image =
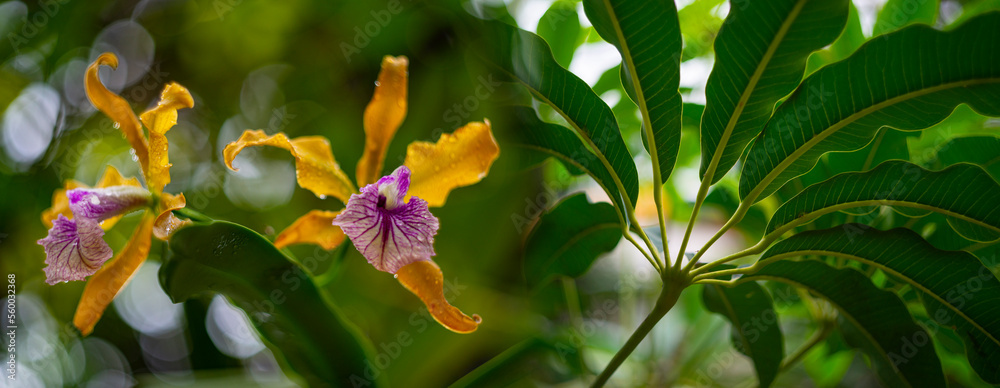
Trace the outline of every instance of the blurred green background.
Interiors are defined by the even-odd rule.
[[[410,141],[431,141],[469,121],[490,119],[502,151],[486,180],[452,192],[446,206],[432,211],[442,221],[435,246],[449,301],[467,313],[482,315],[484,322],[475,334],[454,335],[428,317],[421,302],[389,276],[374,269],[351,247],[342,263],[321,248],[294,245],[289,251],[324,281],[326,294],[390,362],[374,366],[395,387],[432,387],[470,383],[475,386],[582,386],[603,367],[650,308],[660,283],[640,255],[622,243],[580,279],[556,279],[537,291],[525,288],[520,248],[528,229],[520,220],[532,220],[558,196],[582,190],[598,201],[600,189],[549,161],[531,169],[540,159],[507,145],[518,129],[499,106],[525,98],[522,92],[504,85],[482,97],[475,90],[494,75],[468,56],[459,25],[472,14],[504,17],[555,42],[557,59],[590,84],[618,112],[635,112],[618,79],[619,54],[592,31],[578,2],[543,0],[446,2],[410,0],[362,1],[161,0],[119,1],[24,0],[0,2],[0,142],[0,269],[17,277],[19,382],[25,386],[293,385],[241,313],[219,297],[171,305],[155,277],[166,244],[155,240],[150,258],[87,338],[79,338],[70,323],[84,283],[44,284],[44,251],[34,242],[47,234],[39,216],[66,178],[93,185],[108,164],[130,177],[140,175],[126,142],[105,116],[95,112],[82,91],[85,67],[101,52],[114,51],[123,62],[117,71],[102,70],[102,79],[140,112],[155,104],[163,84],[174,80],[192,91],[196,107],[181,111],[178,125],[169,134],[172,181],[166,191],[186,194],[188,207],[218,219],[240,223],[271,238],[311,209],[341,209],[337,199],[321,199],[296,186],[292,159],[285,150],[248,148],[236,161],[239,173],[224,169],[220,150],[247,129],[328,137],[339,164],[351,177],[363,149],[362,111],[371,97],[383,55],[407,55],[410,61],[409,114],[387,152],[386,173],[400,164]],[[728,344],[728,325],[701,307],[699,290],[691,290],[621,369],[611,384],[626,386],[701,385],[731,386],[753,380],[752,366]],[[683,147],[674,179],[666,186],[670,237],[679,238],[697,187],[699,110],[713,57],[712,42],[729,6],[722,0],[677,1],[685,40],[682,86],[686,105]],[[834,337],[777,381],[777,386],[874,386],[876,382],[861,356]],[[962,107],[936,131],[903,141],[889,152],[910,152],[914,158],[960,134],[995,131],[997,124]],[[646,180],[638,211],[644,225],[657,224],[650,192],[648,158],[642,150],[638,121],[618,113],[625,138]],[[790,350],[809,336],[808,311],[792,290],[777,302]],[[732,175],[712,195],[693,242],[705,241],[733,210]],[[859,34],[841,44],[851,50],[871,36],[882,1],[855,1]],[[944,1],[931,22],[945,27],[975,10],[998,6],[991,1]],[[713,253],[725,253],[757,237],[756,215],[713,247]],[[139,219],[134,214],[107,233],[106,239],[117,252]],[[944,358],[952,379],[976,383],[965,364]],[[836,46],[810,59],[810,70],[843,57]]]

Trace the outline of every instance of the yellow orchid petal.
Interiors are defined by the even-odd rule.
[[[98,72],[100,66],[107,65],[116,70],[118,63],[118,59],[113,53],[103,53],[88,67],[85,77],[85,92],[92,104],[111,119],[115,121],[134,150],[145,174],[148,164],[148,145],[139,121],[128,102],[121,97],[107,89],[100,80]]]
[[[396,273],[397,280],[405,287],[420,298],[426,306],[434,319],[447,329],[459,333],[470,333],[476,330],[482,319],[477,314],[470,317],[448,303],[444,296],[442,270],[432,261],[427,260],[413,262],[399,269]]]
[[[149,190],[159,194],[170,181],[169,169],[171,165],[168,159],[168,144],[165,133],[177,123],[177,110],[184,108],[192,108],[194,103],[187,89],[176,83],[169,83],[163,90],[158,105],[141,115],[142,122],[149,131],[149,165],[146,171]]]
[[[333,220],[340,212],[313,210],[299,218],[291,225],[279,234],[274,243],[275,246],[279,249],[289,245],[296,244],[305,243],[318,245],[327,250],[331,250],[341,244],[345,240],[345,235],[339,226],[333,225]]]
[[[56,190],[53,195],[52,203],[52,207],[42,212],[42,220],[47,228],[51,228],[54,220],[61,214],[70,219],[74,217],[69,207],[69,202],[65,192],[78,188],[89,188],[89,186],[74,180],[66,180],[64,183],[64,188]],[[140,182],[134,178],[124,178],[117,169],[109,165],[95,187],[99,188],[128,185],[130,186],[141,187]],[[122,216],[118,216],[107,219],[101,223],[101,227],[105,230],[109,230]]]
[[[408,197],[418,197],[428,202],[429,206],[436,207],[444,205],[448,195],[452,189],[477,183],[487,174],[493,162],[499,155],[500,150],[492,134],[489,120],[482,122],[471,122],[460,128],[451,134],[443,134],[437,143],[415,142],[408,146],[406,158],[404,163],[411,171],[411,182]]]
[[[107,263],[89,278],[79,303],[73,320],[74,324],[84,336],[89,335],[107,307],[139,267],[146,260],[151,244],[151,231],[155,217],[151,212],[146,212],[132,236],[123,249],[116,257]]]
[[[365,148],[356,170],[356,177],[359,188],[372,183],[380,177],[386,152],[389,144],[406,115],[407,111],[407,77],[408,59],[404,56],[396,57],[384,56],[374,94],[364,113],[364,128],[366,136]]]
[[[153,233],[156,238],[166,241],[177,229],[191,224],[191,220],[182,220],[173,215],[172,211],[186,207],[186,200],[183,194],[175,196],[168,193],[161,193],[158,209],[159,213],[154,223],[153,229]]]
[[[279,133],[273,136],[267,136],[263,130],[246,130],[238,140],[227,145],[224,151],[224,160],[228,168],[235,170],[232,163],[235,158],[245,147],[267,145],[285,149],[289,151],[295,159],[297,180],[300,187],[307,189],[321,197],[331,195],[346,203],[352,193],[357,192],[349,179],[336,162],[327,139],[317,136],[300,137],[290,140],[284,133]]]

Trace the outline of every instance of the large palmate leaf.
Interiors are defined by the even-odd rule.
[[[860,224],[848,224],[841,227],[800,233],[776,244],[765,252],[761,259],[762,264],[790,257],[809,255],[830,256],[855,261],[878,268],[894,278],[909,284],[923,295],[930,316],[944,325],[954,326],[965,340],[970,363],[984,380],[995,384],[1000,382],[1000,282],[978,258],[966,251],[945,251],[937,249],[913,231],[903,228],[882,231]],[[907,338],[915,340],[911,333]]]
[[[886,125],[906,131],[922,130],[946,118],[958,104],[966,103],[981,114],[1000,116],[1000,29],[995,28],[1000,21],[1000,13],[990,13],[973,19],[954,31],[942,32],[923,25],[915,25],[870,41],[848,59],[820,69],[806,80],[775,112],[763,131],[750,147],[741,177],[740,197],[752,203],[765,198],[790,179],[808,171],[825,152],[857,150],[869,143],[879,128]]]
[[[556,274],[577,277],[584,274],[598,257],[614,248],[623,237],[618,217],[613,207],[606,203],[590,203],[583,192],[565,199],[549,212],[543,215],[526,242],[524,264],[525,276],[529,287],[536,287]]]
[[[377,372],[365,366],[370,363],[371,347],[352,324],[346,321],[323,296],[306,271],[298,264],[290,260],[262,236],[240,225],[218,221],[179,229],[172,237],[170,243],[171,254],[161,267],[159,275],[162,287],[175,303],[199,296],[217,293],[224,295],[249,315],[254,326],[296,372],[314,386],[349,386],[361,383],[366,386],[380,382]]]
[[[849,0],[773,0],[734,2],[715,42],[716,62],[706,86],[707,103],[702,123],[701,139],[702,151],[701,176],[713,183],[722,178],[736,162],[749,141],[758,134],[772,112],[777,101],[792,91],[802,78],[808,55],[836,40],[847,20]]]
[[[607,169],[598,159],[595,154],[588,149],[576,135],[566,128],[559,125],[541,122],[533,108],[514,106],[509,108],[517,120],[520,129],[518,138],[514,140],[516,145],[529,149],[536,150],[557,158],[572,169],[578,169],[593,177],[620,209],[626,209],[625,205],[611,174]]]
[[[507,80],[523,85],[539,100],[549,105],[563,117],[588,147],[594,150],[598,159],[612,174],[619,192],[624,192],[624,202],[634,204],[638,195],[638,178],[635,165],[619,131],[619,127],[610,108],[585,82],[557,64],[543,39],[534,34],[500,22],[484,20],[478,29],[484,40],[478,45],[484,61]]]
[[[747,282],[732,287],[710,284],[704,286],[702,296],[703,302],[708,310],[723,316],[732,323],[731,336],[734,347],[753,361],[758,378],[760,387],[769,387],[777,375],[784,355],[783,336],[771,296],[757,282]]]
[[[910,349],[908,345],[916,337],[930,338],[926,331],[915,323],[902,301],[893,293],[879,289],[863,274],[853,269],[834,269],[821,262],[812,260],[798,261],[779,260],[764,265],[754,273],[742,276],[737,283],[759,280],[773,280],[787,283],[806,290],[827,300],[838,309],[842,316],[856,326],[872,342],[866,353],[877,366],[875,371],[884,370],[892,371],[907,386],[946,386],[941,364],[932,345]]]
[[[628,94],[637,105],[641,114],[646,147],[660,176],[653,178],[662,183],[667,180],[675,164],[680,144],[682,99],[678,90],[680,76],[679,72],[682,42],[676,9],[672,1],[585,0],[583,5],[587,16],[603,39],[615,46],[622,56],[622,82]]]
[[[983,168],[995,179],[1000,181],[1000,138],[989,136],[972,136],[968,137],[962,137],[953,139],[943,145],[937,150],[936,157],[937,164],[941,166],[946,166],[963,162],[976,164]]]
[[[807,188],[778,208],[768,223],[765,240],[773,240],[795,227],[828,213],[852,208],[875,206],[889,206],[912,209],[909,213],[932,211],[1000,233],[1000,189],[1000,185],[978,166],[963,163],[938,171],[930,171],[905,161],[894,160],[886,162],[867,172],[844,173]]]

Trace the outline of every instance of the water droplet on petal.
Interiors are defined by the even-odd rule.
[[[393,274],[393,277],[398,279],[398,274]]]
[[[120,129],[120,124],[118,122],[114,122],[113,125],[114,128],[116,129]]]
[[[379,87],[380,86],[380,82],[379,81],[375,81],[374,83],[376,87]]]
[[[473,314],[472,317],[473,321],[477,324],[479,324],[482,322],[482,318],[477,314]]]
[[[318,196],[320,200],[321,199],[322,200],[327,198],[327,196],[323,194],[322,194]]]

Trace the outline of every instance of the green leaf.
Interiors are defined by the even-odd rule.
[[[345,320],[338,311],[321,293],[305,269],[285,256],[262,236],[242,226],[218,220],[213,223],[190,226],[178,230],[170,240],[170,254],[159,271],[160,284],[175,304],[201,295],[222,294],[247,313],[256,329],[284,358],[292,369],[314,386],[338,385],[349,386],[359,382],[380,384],[368,368],[372,347],[352,324]]]
[[[614,208],[606,203],[589,203],[584,193],[579,193],[565,199],[548,213],[544,214],[529,236],[525,245],[524,272],[529,287],[536,288],[555,275],[563,275],[574,277],[582,276],[599,256],[614,249],[622,237],[621,226]]]
[[[539,21],[536,31],[548,44],[556,61],[564,68],[568,68],[576,50],[582,42],[581,35],[581,27],[575,4],[564,0],[560,0],[553,3],[551,7],[544,13]]]
[[[907,0],[888,0],[879,12],[873,30],[873,35],[876,36],[891,32],[910,24],[917,23],[921,23],[934,26],[940,6],[940,0],[923,0],[919,1]]]
[[[1000,233],[1000,185],[978,166],[966,164],[958,164],[939,171],[930,171],[905,161],[894,160],[886,162],[867,172],[844,173],[817,184],[810,186],[779,207],[767,225],[765,240],[773,241],[791,229],[825,214],[848,209],[862,207],[892,206],[896,208],[908,208],[920,211],[932,211]]]
[[[676,8],[672,1],[585,0],[584,7],[586,14],[602,38],[616,47],[622,56],[622,82],[629,96],[637,105],[642,116],[645,143],[660,176],[654,177],[654,181],[665,182],[674,168],[680,144],[682,101],[678,89],[680,77],[679,73],[682,43]]]
[[[635,165],[619,131],[618,125],[612,111],[585,82],[556,63],[548,47],[542,39],[534,34],[500,22],[484,20],[477,30],[483,34],[484,41],[476,46],[484,50],[481,54],[488,65],[509,80],[523,85],[539,100],[549,105],[563,117],[580,137],[588,148],[593,149],[598,159],[611,173],[619,192],[624,192],[625,198],[612,197],[615,203],[635,204],[638,196],[638,177]]]
[[[987,171],[994,179],[1000,181],[1000,138],[991,136],[972,136],[951,139],[937,150],[936,155],[939,165],[944,166],[965,162],[977,164]]]
[[[990,13],[972,20],[953,31],[942,32],[923,25],[915,25],[868,42],[849,58],[819,70],[807,79],[777,110],[762,132],[750,147],[741,177],[740,197],[753,203],[765,198],[790,179],[808,172],[822,154],[832,151],[849,151],[861,148],[868,144],[883,125],[906,131],[922,130],[946,118],[958,104],[966,103],[980,113],[996,116],[1000,115],[1000,29],[995,28],[1000,21],[1000,13]]]
[[[591,176],[605,191],[616,204],[619,209],[626,209],[625,204],[611,175],[605,167],[597,158],[582,142],[579,137],[563,126],[542,122],[531,107],[510,107],[520,126],[519,136],[514,141],[517,146],[538,151],[555,157],[567,165],[570,170],[579,169]]]
[[[723,316],[732,323],[731,336],[734,347],[753,361],[759,382],[759,386],[765,388],[771,385],[778,373],[784,354],[783,336],[771,296],[756,282],[745,282],[730,288],[712,284],[706,284],[703,289],[702,300],[708,310]]]
[[[866,352],[876,365],[885,365],[909,386],[946,386],[941,364],[932,346],[908,347],[915,337],[930,338],[925,330],[914,322],[906,307],[895,294],[877,288],[860,272],[851,268],[835,269],[815,260],[796,261],[780,260],[764,265],[754,273],[742,276],[737,282],[742,283],[760,280],[771,280],[783,282],[805,289],[827,300],[838,309],[842,316],[857,327],[872,345]]]
[[[983,379],[993,384],[1000,383],[1000,283],[990,270],[975,256],[965,251],[946,251],[937,249],[913,231],[903,228],[881,231],[862,224],[849,224],[836,228],[804,232],[778,243],[762,256],[762,262],[803,255],[833,256],[876,267],[891,276],[910,285],[924,295],[929,316],[944,325],[955,326],[965,340],[970,363]]]
[[[773,0],[734,2],[715,42],[716,62],[706,85],[706,109],[702,121],[701,143],[703,152],[700,172],[702,177],[714,183],[723,177],[737,161],[749,141],[753,139],[770,116],[777,101],[792,91],[802,78],[808,55],[836,40],[847,21],[849,1],[844,0]]]
[[[809,56],[806,72],[807,75],[811,74],[823,66],[839,61],[846,58],[859,48],[866,40],[861,24],[859,13],[856,7],[851,2],[849,13],[848,20],[843,32],[828,48],[815,52]]]

